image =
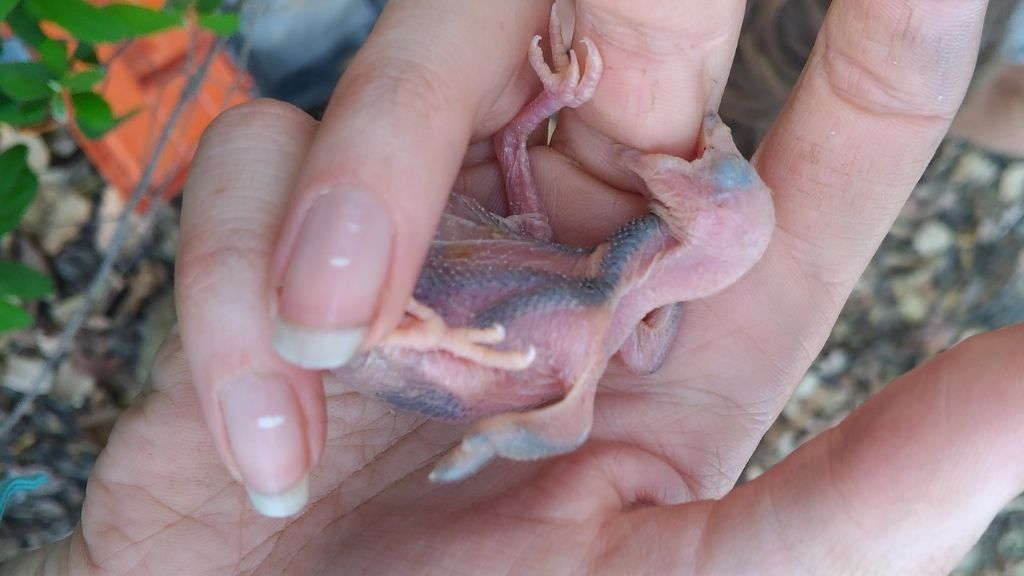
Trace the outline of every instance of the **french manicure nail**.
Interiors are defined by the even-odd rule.
[[[310,328],[295,325],[276,319],[272,335],[272,346],[283,358],[300,367],[313,370],[337,368],[347,363],[358,350],[365,336],[366,328],[342,329],[337,330]]]
[[[346,189],[327,192],[317,198],[306,214],[284,274],[272,344],[282,357],[302,367],[313,369],[335,368],[346,363],[359,348],[374,314],[390,260],[392,225],[387,211],[373,195],[359,190]]]
[[[275,376],[247,375],[228,385],[221,394],[221,406],[232,453],[249,492],[250,499],[258,511],[269,516],[291,515],[302,509],[308,499],[308,485],[309,451],[304,430],[304,420],[296,396],[284,380]]]
[[[306,474],[294,487],[283,492],[272,494],[264,494],[248,489],[248,495],[251,503],[256,510],[265,516],[275,518],[282,518],[292,516],[302,511],[309,499],[309,478]]]

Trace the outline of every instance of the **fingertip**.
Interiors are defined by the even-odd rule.
[[[337,367],[350,355],[355,332],[363,333],[363,345],[371,345],[400,321],[468,146],[483,120],[492,121],[491,111],[502,106],[524,58],[525,41],[537,28],[540,3],[518,4],[484,0],[470,4],[449,2],[459,18],[437,17],[448,12],[439,4],[404,3],[392,6],[351,63],[333,95],[291,193],[291,204],[276,243],[270,280],[281,335],[277,348],[284,357],[306,367]],[[333,344],[345,347],[339,351],[328,350]],[[425,18],[437,25],[423,26]]]
[[[333,369],[345,365],[358,351],[365,339],[367,332],[366,328],[336,329],[317,329],[291,324],[278,318],[275,322],[272,343],[278,354],[287,361],[302,368],[313,370]]]
[[[296,515],[304,509],[309,500],[309,476],[305,475],[300,481],[290,488],[276,493],[264,493],[252,490],[247,490],[247,494],[254,509],[265,516],[273,518],[284,518]]]
[[[263,494],[277,494],[289,489],[310,469],[311,452],[308,446],[307,418],[290,382],[283,376],[276,374],[244,374],[237,379],[222,386],[218,393],[218,403],[222,414],[230,452],[247,487]]]
[[[280,289],[276,290],[277,303],[273,342],[278,354],[299,366],[311,369],[332,368],[344,364],[357,350],[378,313],[379,303],[391,273],[396,231],[392,215],[375,194],[362,189],[344,188],[321,193],[293,218],[298,221],[292,240],[286,240],[278,248],[279,253],[286,253]]]

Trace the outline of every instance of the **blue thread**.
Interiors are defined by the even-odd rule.
[[[0,520],[2,520],[6,506],[13,494],[20,491],[31,491],[37,489],[46,483],[49,479],[47,475],[43,473],[11,478],[0,482]]]

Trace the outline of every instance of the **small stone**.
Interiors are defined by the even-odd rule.
[[[96,246],[100,252],[105,253],[109,250],[122,217],[126,204],[119,190],[111,186],[104,188],[101,198],[100,211],[98,220],[99,225],[96,237]],[[129,232],[122,250],[125,253],[131,253],[145,235],[144,219],[136,211],[126,216],[129,220]]]
[[[84,294],[79,294],[59,301],[51,307],[51,316],[61,326],[66,325],[78,311],[84,303],[85,299]]]
[[[955,184],[964,184],[972,182],[993,182],[999,173],[999,168],[989,156],[981,152],[973,150],[968,150],[962,156],[952,172],[950,180]]]
[[[61,504],[51,499],[34,497],[32,492],[22,492],[18,494],[18,502],[6,513],[11,519],[30,520],[38,522],[50,522],[67,517],[67,512]]]
[[[9,445],[8,448],[13,455],[17,456],[21,456],[27,451],[34,447],[38,439],[37,435],[33,432],[30,432],[18,435]]]
[[[799,445],[797,434],[797,432],[793,430],[785,430],[779,435],[778,442],[776,446],[776,450],[779,457],[783,458],[793,452]]]
[[[1024,532],[1020,531],[1011,531],[1001,536],[997,546],[998,553],[1002,556],[1010,558],[1019,559],[1024,558]]]
[[[84,293],[92,281],[94,276],[102,261],[102,256],[91,242],[83,239],[78,239],[69,243],[51,259],[51,268],[58,283],[69,293]]]
[[[940,254],[944,252],[953,244],[954,238],[953,232],[945,225],[937,221],[930,221],[922,226],[915,235],[913,241],[914,249],[920,254],[927,256],[932,256]]]
[[[819,360],[817,366],[821,374],[821,378],[830,378],[843,372],[847,369],[849,361],[846,351],[837,348],[832,350],[825,356]]]
[[[46,361],[36,358],[28,358],[17,356],[7,358],[3,379],[3,386],[8,389],[23,394],[36,393],[45,394],[51,391],[54,378],[50,375],[39,382],[38,388],[36,387],[39,376],[42,372]]]
[[[96,386],[96,381],[95,377],[77,370],[71,362],[63,362],[57,372],[55,383],[52,393],[54,397],[67,403],[73,408],[81,408],[94,393]]]
[[[49,166],[51,158],[49,150],[42,138],[37,135],[18,131],[6,124],[0,124],[0,142],[4,143],[2,150],[21,144],[25,145],[28,149],[28,153],[27,162],[29,166],[36,174],[40,174]]]
[[[52,208],[59,200],[67,184],[59,179],[60,171],[50,170],[38,176],[39,184],[35,198],[23,215],[19,224],[22,230],[26,230],[36,234],[45,228]]]
[[[755,479],[761,475],[765,472],[764,468],[760,466],[755,464],[750,464],[745,471],[745,480],[749,482]]]
[[[908,295],[925,295],[931,298],[934,292],[933,284],[935,280],[935,275],[934,271],[925,266],[921,266],[916,269],[903,274],[895,275],[889,280],[889,287],[893,295],[898,298],[902,298]]]
[[[821,385],[821,380],[815,372],[809,371],[800,382],[792,394],[792,399],[797,400],[802,400],[806,399],[816,392],[817,392]]]
[[[91,203],[78,194],[65,194],[53,207],[42,240],[44,250],[51,255],[58,253],[68,242],[77,236],[90,217]]]
[[[915,323],[923,320],[927,315],[929,309],[929,305],[926,299],[914,294],[908,294],[900,299],[898,303],[898,308],[900,315],[904,320]]]
[[[1024,197],[1024,161],[1019,161],[1007,167],[1003,173],[999,183],[999,196],[1000,200],[1008,204],[1014,204],[1020,202]]]
[[[68,427],[64,421],[58,415],[51,411],[45,410],[38,410],[32,413],[30,420],[35,430],[43,434],[43,436],[50,438],[64,436],[69,432]]]
[[[66,130],[62,129],[54,130],[47,134],[46,138],[50,148],[55,155],[60,158],[70,158],[78,149],[78,145]]]

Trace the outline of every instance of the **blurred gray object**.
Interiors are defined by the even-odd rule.
[[[241,53],[261,95],[286,101],[305,109],[317,109],[326,103],[346,64],[366,39],[387,0],[248,0],[241,9],[242,22],[240,36],[234,47]]]
[[[1010,21],[1004,52],[1008,61],[1020,65],[1024,65],[1024,3],[1020,3]]]

